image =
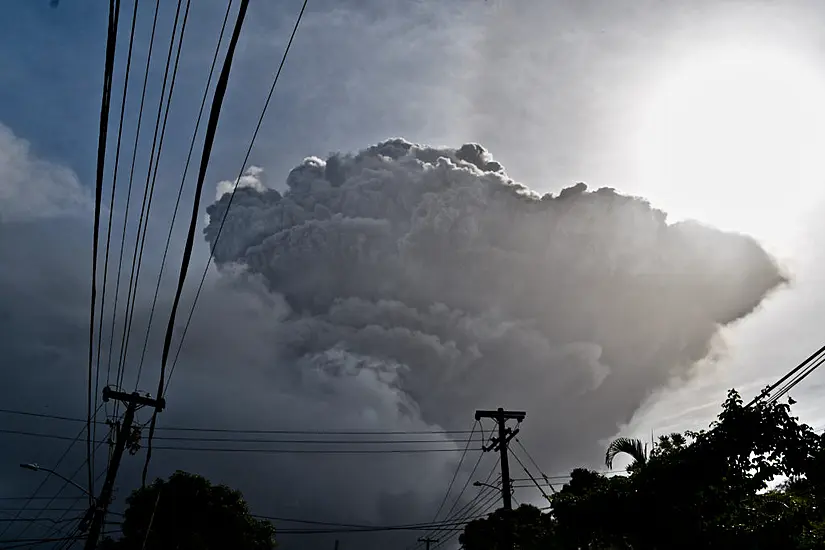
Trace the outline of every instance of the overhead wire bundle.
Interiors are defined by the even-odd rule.
[[[87,395],[87,453],[89,490],[93,492],[94,470],[94,462],[92,448],[92,427],[95,396],[92,382],[98,377],[94,371],[95,359],[95,324],[97,292],[98,254],[100,235],[100,226],[108,127],[112,85],[120,8],[120,0],[110,0],[105,56],[105,62],[99,126],[95,182],[95,204],[93,230],[92,265],[91,274],[90,311],[88,352]],[[89,504],[92,505],[93,501],[90,496]]]
[[[173,302],[164,340],[161,362],[161,368],[156,398],[161,399],[168,388],[181,350],[214,253],[214,246],[218,239],[242,175],[250,155],[267,110],[306,9],[309,0],[304,0],[285,49],[248,147],[218,231],[214,243],[196,291],[192,305],[184,327],[178,349],[172,361],[168,381],[165,376],[171,347],[175,321],[189,265],[195,230],[199,213],[199,200],[205,177],[223,97],[225,93],[233,56],[248,5],[248,0],[241,0],[236,24],[231,37],[223,67],[216,87],[206,133],[191,218],[182,260],[178,285]],[[157,409],[150,422],[146,458],[142,477],[145,484],[152,453],[152,441],[156,429]]]
[[[485,479],[480,485],[479,492],[459,509],[455,510],[479,466],[484,453],[480,452],[479,457],[459,493],[455,498],[451,507],[442,521],[449,522],[456,521],[466,523],[483,516],[490,508],[494,507],[499,497],[499,491],[489,483],[500,461],[496,460]],[[446,529],[433,529],[424,536],[428,538],[440,537],[446,533]],[[418,540],[412,548],[417,550],[424,544]],[[495,485],[500,485],[500,475],[498,480]],[[439,538],[439,545],[445,543]],[[459,534],[455,532],[453,536]]]
[[[129,180],[126,196],[118,199],[117,186],[123,148],[127,98],[133,59],[140,0],[133,1],[130,32],[115,146],[105,241],[101,236],[105,181],[107,145],[109,141],[109,115],[111,103],[121,0],[110,0],[108,21],[95,183],[95,205],[90,306],[85,428],[74,438],[58,436],[71,442],[64,454],[55,465],[57,469],[76,441],[86,434],[86,459],[80,468],[86,468],[90,507],[93,503],[94,485],[106,472],[96,475],[95,453],[108,439],[98,440],[97,427],[106,424],[98,419],[98,401],[103,369],[106,369],[106,385],[123,386],[135,313],[135,309],[151,211],[179,65],[191,0],[178,0],[169,42],[147,168],[142,200],[134,236],[131,267],[124,261],[141,129],[148,94],[150,69],[156,41],[161,2],[155,2],[143,81],[130,163],[128,168]],[[114,219],[120,202],[125,202],[119,252],[114,253]],[[108,353],[104,348],[104,324],[109,302],[111,309]],[[117,274],[113,290],[110,284],[110,259],[117,257]],[[20,510],[25,509],[38,495],[46,481],[46,477]],[[135,379],[138,384],[146,352],[145,341]],[[8,433],[17,433],[56,438],[57,434],[33,434],[18,430],[4,430]],[[118,308],[122,285],[125,293],[125,308]],[[216,58],[231,5],[230,1],[216,52]],[[238,18],[242,22],[248,0],[244,2]],[[14,522],[10,520],[0,534],[1,538]],[[120,335],[120,349],[116,350],[115,333]],[[214,67],[214,62],[206,85],[208,90]],[[98,278],[102,278],[102,292],[98,293]],[[117,422],[117,406],[110,418]],[[208,153],[202,161],[204,167],[208,161]],[[122,324],[119,331],[116,326],[119,319]],[[127,286],[124,271],[129,273]],[[186,176],[185,169],[180,188]],[[199,115],[195,133],[200,123]],[[217,120],[210,120],[213,127]]]
[[[776,382],[765,390],[747,406],[750,406],[758,400],[764,398],[768,404],[775,402],[786,394],[818,368],[825,362],[825,345],[817,350]]]
[[[17,511],[11,522],[7,522],[0,534],[0,541],[14,524],[16,520],[20,518],[24,512],[28,510],[32,502],[37,499],[40,492],[45,486],[48,481],[48,477],[44,476],[31,495],[27,497],[25,502]],[[83,435],[87,430],[86,426],[83,426],[56,461],[53,469],[59,468],[77,442],[80,441]],[[54,496],[50,497],[46,507],[49,507],[57,499],[69,483],[64,483],[60,490]],[[82,469],[87,466],[88,460],[85,460],[69,479],[73,479],[76,474]],[[29,527],[25,526],[22,532],[27,531]]]

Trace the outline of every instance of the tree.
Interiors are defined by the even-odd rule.
[[[629,455],[633,461],[629,467],[631,468],[644,466],[648,458],[647,445],[643,444],[641,440],[621,437],[611,442],[607,449],[605,457],[605,464],[608,469],[612,469],[614,460],[617,455],[623,453]]]
[[[118,540],[104,540],[106,550],[272,550],[275,546],[273,526],[269,522],[252,518],[240,492],[223,485],[214,485],[201,476],[179,471],[165,481],[160,479],[145,487],[135,490],[127,500],[127,507],[122,524],[122,537]]]
[[[718,417],[708,430],[663,435],[647,454],[639,441],[631,440],[613,442],[606,455],[608,464],[621,451],[640,458],[628,470],[627,475],[608,476],[588,469],[573,469],[570,481],[551,497],[551,512],[517,522],[517,529],[538,530],[550,538],[543,547],[561,550],[595,549],[650,550],[692,550],[699,548],[710,550],[763,550],[767,549],[804,550],[825,549],[825,438],[791,415],[789,404],[761,401],[748,408],[736,392],[731,390]],[[482,536],[484,523],[470,522],[465,531],[468,550],[495,550],[494,542]],[[779,477],[788,481],[776,488],[769,485]]]
[[[503,509],[499,509],[485,518],[470,522],[459,538],[460,545],[467,550],[499,550],[507,520],[511,522],[514,535],[513,543],[520,550],[553,550],[558,547],[554,546],[553,525],[552,519],[534,506],[523,504],[516,509],[508,512]]]

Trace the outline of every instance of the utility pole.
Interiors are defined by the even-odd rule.
[[[430,550],[430,544],[433,543],[437,543],[439,539],[434,539],[427,537],[423,537],[425,538],[420,538],[419,537],[418,542],[424,542],[426,545],[426,550]]]
[[[477,410],[474,417],[477,421],[483,418],[491,418],[497,423],[498,431],[498,436],[492,438],[490,444],[481,448],[485,452],[497,449],[500,453],[500,459],[502,482],[501,490],[502,496],[502,504],[506,514],[512,510],[511,483],[509,468],[508,443],[519,433],[519,428],[512,429],[506,426],[507,420],[515,420],[520,423],[526,416],[526,411],[507,411],[500,407],[496,410]],[[503,548],[507,550],[513,550],[513,535],[511,522],[508,513],[505,523],[504,541]]]
[[[111,500],[115,481],[122,457],[127,444],[131,437],[135,413],[139,406],[147,406],[162,410],[165,406],[165,402],[162,398],[157,400],[134,393],[129,393],[111,390],[108,386],[103,389],[103,401],[107,402],[111,399],[123,402],[127,405],[123,419],[117,431],[114,449],[108,466],[104,483],[97,501],[89,530],[89,534],[85,546],[85,550],[94,550],[100,536],[108,506]]]

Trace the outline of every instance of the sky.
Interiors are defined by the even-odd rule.
[[[825,111],[819,99],[825,89],[825,9],[816,1],[643,1],[368,0],[339,2],[311,0],[247,164],[242,161],[301,2],[252,2],[240,40],[202,196],[192,265],[182,304],[187,313],[228,196],[222,193],[246,173],[193,319],[158,425],[303,430],[470,430],[475,407],[526,409],[521,438],[549,476],[583,464],[599,469],[606,441],[620,434],[641,437],[707,426],[730,387],[751,397],[822,345],[817,323],[825,261],[814,238],[822,231]],[[108,3],[17,0],[0,23],[0,398],[3,408],[84,417],[94,181]],[[186,469],[241,489],[257,514],[350,523],[401,524],[430,521],[461,455],[462,441],[442,443],[447,452],[416,455],[276,455],[157,451],[150,476]],[[128,358],[127,386],[133,385],[174,203],[226,4],[192,2],[158,175]],[[28,496],[44,478],[16,466],[21,462],[55,463],[68,442],[1,433],[0,496]],[[114,217],[119,242],[154,2],[140,0]],[[176,2],[162,0],[137,157],[133,201],[140,201]],[[155,393],[161,344],[182,250],[184,222],[177,220],[139,388]],[[825,378],[816,372],[792,392],[801,419],[825,428],[825,411],[817,398]],[[123,0],[111,120],[119,116],[132,2]],[[73,436],[80,425],[3,414],[1,428]],[[345,545],[413,544],[418,533],[342,537]],[[144,455],[126,458],[118,484],[118,499],[138,484]],[[330,538],[284,535],[283,548],[326,547]],[[196,164],[185,181],[182,215],[189,217]],[[75,447],[58,469],[68,476],[84,459]],[[558,194],[580,182],[614,192]],[[537,491],[519,488],[518,499],[538,503]],[[127,237],[133,243],[136,218],[132,202]],[[109,156],[105,176],[110,191],[113,161]],[[109,152],[114,152],[116,131],[110,129]],[[485,455],[479,473],[494,465]]]

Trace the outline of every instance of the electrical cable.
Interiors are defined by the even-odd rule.
[[[260,429],[212,428],[205,427],[165,426],[156,428],[160,431],[207,432],[216,433],[261,434],[296,435],[421,435],[431,435],[436,436],[458,434],[469,434],[472,430],[413,430],[409,431],[403,430],[390,431],[382,430],[294,430]],[[85,423],[85,419],[80,418],[11,409],[0,408],[0,414],[8,414]],[[97,422],[102,425],[106,422]]]
[[[101,297],[100,314],[98,327],[96,373],[94,396],[95,409],[97,407],[99,394],[103,333],[103,324],[105,313],[106,290],[108,285],[109,261],[117,184],[118,169],[121,149],[126,100],[127,96],[136,25],[137,13],[139,1],[135,0],[132,16],[126,66],[118,127],[115,156],[112,179],[112,191],[110,200],[104,258],[103,283]],[[91,439],[97,439],[96,422]],[[92,457],[92,469],[94,469],[94,457]],[[111,324],[114,331],[114,317]]]
[[[165,372],[170,349],[176,315],[187,273],[192,251],[195,231],[198,221],[200,198],[210,157],[222,105],[228,83],[232,62],[237,44],[248,6],[250,0],[241,0],[236,21],[213,98],[205,135],[200,167],[196,184],[192,213],[189,228],[181,262],[178,284],[173,301],[165,336],[161,360],[161,367],[157,395],[158,402],[163,399]],[[158,408],[156,407],[151,419],[147,444],[147,454],[142,476],[142,482],[145,486],[145,483],[152,452],[152,440],[155,430]]]
[[[481,498],[485,498],[492,489],[494,497],[498,492],[494,487],[484,485],[474,497],[454,513],[448,513],[445,521],[453,521],[457,518],[465,517],[471,514],[472,510]],[[436,529],[427,533],[425,538],[432,538],[439,535],[442,532]],[[492,476],[495,466],[484,482],[486,484]],[[413,547],[413,549],[419,548],[422,545],[420,540]]]
[[[313,525],[350,528],[356,529],[391,528],[395,529],[400,528],[409,528],[430,527],[454,523],[448,521],[444,522],[430,523],[420,523],[406,524],[391,526],[380,526],[365,524],[358,524],[331,522],[313,520],[290,518],[252,514],[252,517],[271,521],[289,523],[297,523]],[[280,529],[277,531],[280,533]]]
[[[515,440],[517,444],[522,450],[533,465],[539,473],[550,486],[554,493],[556,492],[555,488],[549,483],[549,479],[547,475],[542,470],[526,448],[521,442],[519,438],[516,437]]]
[[[103,334],[103,324],[105,313],[106,290],[108,285],[109,261],[117,184],[117,179],[121,148],[125,110],[134,41],[139,0],[135,0],[131,22],[129,42],[118,126],[115,157],[112,178],[112,190],[109,208],[104,258],[103,282],[102,286],[100,312],[97,343],[96,378],[94,392],[94,405],[97,409],[99,393]],[[97,424],[95,421],[92,439],[97,440]],[[112,330],[114,330],[114,316],[112,322]],[[94,469],[94,461],[91,468]]]
[[[68,455],[72,448],[80,439],[86,429],[84,425],[80,430],[57,460],[51,469],[56,470]],[[48,481],[48,476],[45,476],[35,489],[33,493],[26,501],[20,509],[17,517],[19,517],[22,512],[27,510],[28,507]],[[0,533],[0,539],[4,536],[12,524],[10,522]],[[100,409],[100,406],[95,412],[95,416]]]
[[[166,100],[166,115],[168,116],[177,69],[175,65],[175,73],[170,81],[169,74],[182,4],[182,0],[177,0],[177,6],[164,71],[157,114],[155,122],[142,203],[141,214],[139,218],[135,241],[129,285],[129,293],[127,293],[127,322],[124,326],[124,342],[121,352],[121,360],[118,371],[117,386],[122,387],[128,353],[128,348],[131,338],[135,307],[139,284],[142,265],[142,260],[150,218],[154,192],[155,181],[152,177],[153,168],[157,169],[157,164],[160,158],[166,126],[165,117],[162,125],[163,131],[159,134],[161,127],[161,121],[164,111],[164,100]],[[180,45],[185,31],[186,17],[181,27]],[[166,95],[167,83],[170,84],[169,96]]]
[[[466,503],[449,521],[462,521],[468,517],[480,506],[487,502],[492,490],[493,494],[498,492],[486,486],[477,493],[475,497]],[[434,538],[440,535],[446,531],[439,529],[433,529],[426,533],[423,538]],[[424,546],[422,540],[417,540],[415,544],[411,547],[407,546],[408,550],[415,550]],[[479,504],[483,499],[484,503]]]
[[[440,504],[435,513],[432,521],[435,522],[438,518],[438,516],[443,508],[449,496],[457,476],[460,470],[470,445],[473,434],[478,425],[478,420],[476,420],[473,425],[471,434],[467,441],[466,445],[450,481],[446,492]]]
[[[76,534],[75,536],[52,538],[41,538],[19,539],[0,540],[0,544],[5,545],[1,548],[4,550],[8,550],[27,547],[52,542],[75,541],[78,537]],[[104,535],[116,534],[116,532],[105,532]],[[8,546],[4,546],[9,543],[18,543]]]
[[[466,529],[466,524],[482,518],[493,508],[497,505],[498,495],[494,490],[493,493],[483,502],[477,505],[462,518]],[[464,529],[454,531],[445,538],[441,536],[444,532],[442,531],[437,533],[441,540],[431,548],[436,548],[445,544],[460,534]]]
[[[544,498],[550,503],[550,498],[541,486],[527,468],[518,456],[512,449],[507,449],[513,457],[514,457],[536,487],[541,493]],[[555,489],[548,483],[548,484],[555,493]]]
[[[81,532],[81,526],[83,525],[83,521],[87,518],[87,515],[92,508],[85,510],[86,514],[82,517],[78,519],[78,523],[73,532]],[[61,520],[67,516],[70,510],[68,509],[63,511],[63,513],[56,519]],[[53,528],[46,536],[54,536],[60,532],[59,530]],[[82,498],[82,496],[74,497],[74,501],[69,505],[72,506],[76,505]],[[98,481],[105,476],[106,472],[105,470],[99,474],[96,481]]]
[[[16,521],[21,522],[44,522],[59,523],[73,521],[80,518],[65,518],[60,520],[51,518],[18,518],[14,520],[10,518],[0,518],[0,522]],[[78,511],[83,511],[85,510],[79,509],[72,509]],[[55,511],[60,511],[60,509],[52,509]]]
[[[134,144],[130,166],[129,181],[127,188],[127,197],[125,205],[124,218],[115,288],[115,298],[112,313],[112,320],[113,326],[110,339],[107,370],[107,385],[111,385],[111,374],[112,354],[114,347],[114,338],[118,298],[123,265],[123,254],[126,247],[126,237],[136,161],[141,129],[152,56],[154,45],[160,4],[160,0],[156,0],[155,8],[148,49],[136,126]],[[121,338],[121,346],[118,355],[118,365],[115,378],[118,379],[122,361],[123,349],[125,342],[125,331],[127,330],[128,306],[130,299],[130,293],[126,293],[127,310],[124,315],[123,322],[123,334]],[[119,402],[115,402],[115,415],[116,417]]]
[[[214,72],[232,5],[234,0],[229,0],[221,27],[219,36],[204,89],[198,115],[193,132],[176,199],[159,271],[151,307],[141,358],[141,367],[148,344],[150,330],[162,281],[162,277],[170,246],[174,227],[177,217],[186,178],[190,165],[196,139],[199,130]],[[137,379],[135,386],[136,391],[140,378],[141,368],[139,367]]]
[[[48,496],[38,496],[34,497],[18,496],[0,496],[0,501],[19,500],[25,500],[31,498],[34,500],[43,500],[52,498],[54,497]],[[74,497],[70,497],[57,497],[57,499],[62,500],[66,500],[76,498]]]
[[[155,446],[156,450],[190,451],[199,452],[219,452],[242,453],[275,454],[411,454],[445,452],[458,452],[459,449],[442,448],[426,449],[412,448],[414,449],[265,449],[243,448],[199,447]],[[469,449],[472,451],[481,451],[481,448]]]
[[[423,523],[392,525],[375,525],[353,524],[338,523],[291,519],[257,515],[253,517],[270,521],[278,521],[321,525],[336,528],[277,528],[277,534],[311,534],[334,533],[350,533],[375,532],[405,530],[425,530],[435,528],[442,528],[446,530],[451,530],[455,528],[460,528],[464,525],[464,521],[451,521],[431,523]]]
[[[52,439],[68,441],[73,441],[77,439],[69,436],[64,436],[56,434],[45,434],[20,430],[4,429],[0,429],[0,433],[4,434],[15,435],[20,435],[36,437],[47,439]],[[97,442],[94,439],[93,442]]]
[[[288,55],[308,4],[308,0],[304,0],[283,53],[282,57],[255,128],[236,179],[214,240],[191,307],[181,337],[170,371],[169,378],[170,382],[173,374],[190,325],[193,314],[207,275],[209,267],[214,256],[214,251],[220,237],[230,208],[256,139],[283,69]],[[164,392],[168,389],[169,382],[167,382]]]
[[[88,352],[87,411],[87,442],[88,480],[91,488],[94,476],[94,466],[92,458],[92,427],[93,395],[94,362],[95,321],[96,309],[98,256],[102,197],[108,126],[114,63],[120,6],[120,0],[110,0],[105,56],[105,63],[98,138],[95,186],[95,207],[93,227],[92,271],[91,283],[89,339]]]
[[[784,383],[790,378],[825,354],[825,346],[822,346],[798,365],[792,369],[776,382],[764,390],[750,401],[745,407],[748,408],[769,395],[778,387]]]
[[[84,460],[67,478],[63,478],[63,483],[57,492],[55,496],[59,496],[70,484],[72,484],[74,479],[83,468],[86,465]],[[45,510],[52,510],[51,505],[55,500],[49,500],[44,506],[43,508],[39,509],[35,517],[40,518]],[[17,534],[20,536],[25,533],[32,524],[33,523],[29,523]],[[92,453],[97,452],[106,441],[105,440],[98,443]],[[72,509],[71,507],[66,509],[60,519],[66,516]],[[105,473],[104,469],[93,482],[99,480]],[[79,502],[85,495],[79,495],[75,502]],[[92,496],[92,504],[90,508],[94,506],[94,499]]]
[[[468,487],[471,480],[478,468],[484,456],[483,452],[479,454],[479,457],[470,473],[467,478],[464,485],[454,501],[450,509],[447,513],[448,518],[455,508]]]
[[[794,377],[790,379],[778,390],[767,399],[766,403],[774,403],[789,392],[792,389],[818,368],[825,362],[825,353],[816,360],[810,363],[805,369],[798,372]]]

